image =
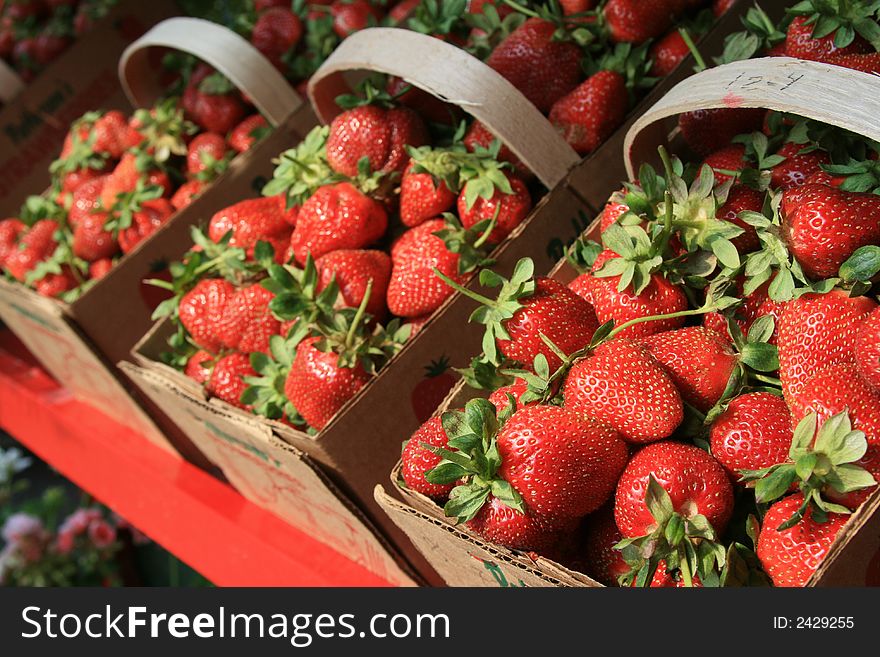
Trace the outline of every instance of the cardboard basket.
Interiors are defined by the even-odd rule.
[[[106,275],[71,305],[44,297],[23,285],[0,279],[0,317],[47,369],[67,390],[114,418],[130,425],[151,441],[171,450],[168,440],[198,462],[198,454],[156,408],[147,413],[142,408],[143,400],[133,397],[133,386],[122,378],[113,363],[129,357],[133,346],[151,326],[152,301],[144,295],[150,288],[141,282],[151,277],[159,264],[181,259],[190,244],[189,228],[237,199],[253,193],[273,171],[272,157],[292,143],[298,142],[316,123],[313,113],[271,64],[242,38],[219,26],[197,18],[173,18],[155,27],[127,48],[119,61],[119,75],[132,100],[148,105],[158,90],[144,82],[156,73],[147,69],[150,47],[172,47],[196,54],[216,68],[234,77],[276,128],[272,134],[232,161],[228,170],[187,208],[174,214],[162,228],[125,257]],[[77,106],[77,114],[92,106]],[[160,431],[150,414],[162,425]]]
[[[625,137],[625,164],[631,181],[641,162],[655,160],[659,144],[674,148],[676,132],[665,121],[689,110],[731,107],[756,107],[788,112],[828,123],[877,140],[880,134],[875,118],[880,112],[880,77],[829,65],[786,58],[768,58],[735,63],[702,72],[679,84],[633,124]],[[432,499],[399,486],[399,462],[391,474],[392,488],[405,502],[393,499],[380,485],[375,488],[375,500],[408,536],[447,584],[455,586],[602,586],[587,576],[540,557],[534,559],[524,553],[492,545],[444,515],[442,510]],[[880,585],[880,487],[848,520],[809,586],[853,586]],[[461,382],[454,388],[440,410],[463,407],[468,400],[480,394]],[[550,273],[563,283],[569,283],[578,273],[563,259]],[[587,232],[588,237],[597,241],[600,235],[596,221]],[[840,98],[860,99],[843,107]],[[618,188],[617,182],[608,189],[608,195]]]

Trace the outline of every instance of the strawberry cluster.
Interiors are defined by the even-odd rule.
[[[64,52],[76,38],[88,32],[97,20],[105,16],[118,0],[7,0],[0,4],[0,57],[8,63],[25,82],[32,80],[40,71]]]
[[[264,119],[235,92],[230,91],[228,81],[205,65],[199,65],[189,80],[183,98],[169,97],[150,109],[138,109],[128,118],[121,111],[88,112],[72,124],[58,158],[51,165],[52,186],[44,195],[27,198],[18,217],[0,220],[0,267],[9,278],[27,284],[40,294],[72,301],[113,268],[115,262],[159,229],[176,211],[184,208],[224,171],[233,156],[246,150],[269,129]],[[203,89],[209,82],[222,90],[215,93]]]
[[[488,253],[527,217],[533,204],[529,187],[512,165],[499,160],[500,143],[492,142],[489,148],[465,144],[466,125],[433,134],[421,115],[380,90],[385,80],[366,81],[360,97],[341,97],[338,102],[351,107],[338,115],[330,126],[315,128],[299,145],[279,155],[273,178],[265,187],[261,198],[244,200],[214,214],[204,232],[193,232],[195,246],[183,262],[172,267],[173,281],[163,285],[175,294],[157,310],[157,316],[171,315],[179,330],[172,339],[172,362],[205,386],[208,393],[231,404],[306,430],[320,431],[453,293],[433,272],[437,270],[464,284],[481,264],[489,264]]]
[[[514,549],[542,552],[607,584],[653,586],[806,585],[851,515],[876,490],[880,475],[880,309],[875,296],[880,264],[880,188],[877,144],[861,137],[802,117],[758,110],[726,110],[714,114],[713,131],[687,131],[689,117],[681,116],[681,150],[693,164],[686,165],[661,149],[663,172],[642,165],[638,180],[612,195],[593,228],[602,243],[581,240],[571,249],[569,266],[578,272],[567,282],[534,276],[531,261],[522,261],[509,280],[487,272],[481,281],[502,288],[496,300],[464,291],[483,305],[471,318],[486,325],[485,351],[466,374],[470,385],[492,391],[488,400],[477,399],[428,421],[411,438],[403,451],[401,485],[444,503],[446,513],[489,541]],[[714,157],[704,140],[719,134],[738,151],[735,158]],[[833,32],[805,39],[838,39]]]

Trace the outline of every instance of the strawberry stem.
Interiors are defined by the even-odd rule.
[[[634,325],[650,321],[658,321],[683,317],[696,316],[714,312],[722,308],[716,304],[712,304],[697,309],[682,311],[660,315],[649,316],[636,318],[628,321],[615,328],[606,336],[605,341],[609,341],[621,332]]]
[[[697,65],[697,71],[704,71],[707,67],[706,63],[696,46],[692,38],[686,28],[679,28],[679,32],[681,36],[695,60]]]
[[[353,342],[359,326],[366,312],[366,308],[370,299],[373,281],[370,279],[367,284],[366,290],[364,296],[346,335],[345,342],[345,347],[350,348]]]
[[[541,18],[541,16],[536,12],[512,0],[504,0],[505,5],[506,4],[518,12],[530,17],[535,18]]]
[[[680,561],[680,570],[684,581],[685,587],[691,588],[694,586],[690,569],[690,565],[687,558],[685,558]]]
[[[475,241],[473,245],[475,249],[480,249],[488,239],[492,232],[497,222],[497,218],[500,212],[501,207],[499,203],[493,217],[483,234]]]
[[[479,303],[488,307],[496,307],[498,304],[496,300],[489,299],[489,298],[472,291],[464,287],[443,274],[436,266],[433,270],[434,274],[455,290],[461,293]]]

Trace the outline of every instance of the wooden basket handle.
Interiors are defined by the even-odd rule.
[[[0,103],[6,104],[13,99],[23,90],[25,86],[22,80],[15,71],[4,60],[0,59]]]
[[[250,99],[271,125],[278,126],[292,113],[302,105],[303,100],[278,70],[255,48],[239,35],[224,27],[206,20],[177,16],[157,24],[125,50],[119,62],[119,78],[126,94],[134,107],[149,107],[163,93],[149,63],[147,55],[150,47],[167,47],[194,55],[223,74]]]
[[[634,180],[639,163],[653,159],[656,147],[667,142],[668,134],[663,125],[663,119],[694,110],[722,108],[763,108],[796,114],[842,128],[880,142],[880,76],[865,73],[832,65],[783,57],[774,57],[737,62],[706,70],[679,83],[632,125],[625,138],[624,155],[628,176]]]
[[[485,64],[459,48],[435,38],[408,30],[393,28],[370,28],[351,35],[344,41],[311,78],[308,93],[317,114],[324,123],[328,123],[341,111],[335,103],[336,96],[352,91],[344,75],[347,71],[364,70],[398,76],[408,83],[461,108],[483,123],[494,134],[550,189],[559,184],[580,158],[535,106],[502,76]]]

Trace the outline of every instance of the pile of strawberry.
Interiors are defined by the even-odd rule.
[[[40,71],[64,52],[76,38],[89,31],[97,20],[105,16],[118,0],[4,0],[0,5],[0,57],[14,69],[25,82],[31,81]]]
[[[208,393],[240,408],[311,431],[321,431],[339,411],[454,292],[433,274],[435,269],[464,284],[481,264],[489,264],[488,253],[527,217],[533,205],[529,186],[512,165],[498,160],[500,143],[494,141],[489,148],[464,143],[465,123],[454,132],[434,135],[420,115],[381,91],[384,80],[366,82],[361,96],[340,98],[348,106],[329,126],[315,128],[299,145],[279,155],[274,176],[259,198],[244,200],[214,214],[204,232],[193,232],[194,247],[182,262],[172,267],[173,280],[163,285],[175,295],[157,309],[156,317],[170,315],[179,330],[172,339],[171,361],[205,386]]]
[[[534,276],[531,261],[521,261],[509,281],[489,272],[481,281],[502,288],[496,300],[467,292],[483,305],[471,318],[486,325],[485,351],[465,374],[472,385],[492,391],[488,400],[478,398],[428,421],[411,437],[403,453],[402,485],[444,503],[446,513],[492,543],[553,557],[607,584],[651,586],[806,585],[853,512],[875,491],[880,480],[880,309],[876,300],[880,255],[880,147],[862,137],[800,117],[761,110],[725,110],[712,113],[711,130],[691,131],[693,116],[680,117],[686,151],[708,155],[700,166],[687,166],[661,149],[664,171],[642,166],[638,180],[612,196],[597,222],[602,244],[581,240],[571,250],[570,263],[579,273],[569,284]],[[736,157],[718,156],[715,138],[727,144]],[[834,33],[799,39],[827,42],[840,37]]]
[[[88,112],[72,124],[58,159],[51,164],[52,185],[44,195],[27,198],[18,217],[0,220],[0,268],[7,277],[30,286],[43,295],[72,301],[113,268],[115,262],[159,229],[175,212],[187,206],[213,180],[223,172],[235,154],[247,151],[268,129],[267,122],[232,89],[227,80],[202,63],[192,73],[182,99],[170,97],[150,109],[138,109],[128,118],[120,111]]]

